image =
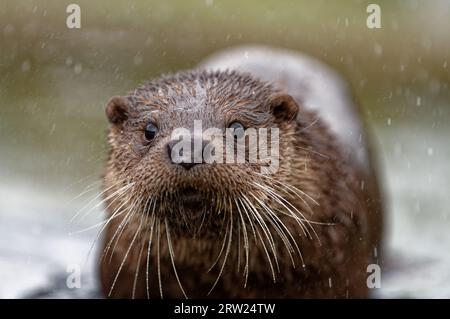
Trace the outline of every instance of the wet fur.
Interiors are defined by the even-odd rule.
[[[187,71],[157,79],[138,88],[127,96],[112,101],[106,110],[111,123],[109,138],[111,149],[104,179],[104,201],[110,219],[106,226],[103,253],[100,259],[102,284],[105,295],[117,298],[204,298],[351,298],[368,296],[366,266],[373,262],[374,248],[379,248],[381,232],[381,204],[374,172],[366,174],[353,163],[345,162],[340,154],[338,143],[314,113],[302,109],[301,103],[274,89],[271,85],[254,80],[250,75],[228,72]],[[258,167],[243,164],[199,165],[194,178],[168,162],[164,150],[168,132],[175,126],[187,125],[197,118],[212,126],[226,127],[227,123],[237,119],[250,127],[280,127],[280,169],[274,175],[260,176]],[[191,185],[202,193],[207,203],[199,212],[185,212],[175,190]],[[145,145],[142,140],[143,127],[154,115],[153,110],[158,110],[161,135],[153,145]],[[280,235],[275,225],[283,229],[267,211],[268,206],[292,236]],[[274,117],[273,109],[281,103],[287,103],[282,110],[286,116]],[[252,204],[267,227],[258,223],[257,217],[252,218]],[[248,248],[246,256],[244,226],[247,232]],[[299,114],[290,114],[293,102]],[[293,218],[286,206],[299,218]],[[182,110],[194,110],[186,115]]]

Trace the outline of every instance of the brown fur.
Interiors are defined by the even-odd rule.
[[[128,96],[114,98],[106,109],[111,123],[109,138],[111,149],[104,182],[108,216],[122,212],[107,225],[105,247],[113,243],[101,260],[101,278],[105,295],[117,298],[160,298],[176,298],[184,297],[174,272],[167,239],[166,222],[169,228],[177,273],[187,297],[240,298],[348,298],[368,296],[366,266],[372,262],[373,249],[380,246],[381,222],[381,206],[375,175],[361,172],[356,164],[343,161],[337,142],[321,122],[310,125],[316,117],[287,95],[274,89],[271,85],[254,80],[250,75],[228,72],[188,71],[160,78],[138,88]],[[280,169],[267,179],[259,175],[259,165],[237,164],[201,164],[188,171],[170,162],[165,151],[171,130],[177,127],[191,127],[194,119],[202,119],[205,126],[224,128],[236,119],[248,127],[280,127]],[[241,220],[235,199],[247,197],[261,213],[265,212],[255,197],[270,207],[293,235],[292,247],[297,244],[301,253],[292,252],[293,262],[281,238],[267,217],[263,218],[273,238],[278,267],[268,239],[263,246],[258,235],[254,234],[247,219]],[[254,183],[271,187],[308,219],[315,223],[303,230],[293,218],[286,215],[287,209],[275,200],[274,196],[256,187]],[[195,188],[205,201],[197,210],[185,206],[177,191],[187,186]],[[158,136],[150,143],[143,141],[143,129],[150,119],[159,125]],[[248,279],[245,287],[245,274],[244,223],[248,234]],[[280,185],[293,185],[303,192],[302,198]],[[133,183],[123,194],[114,194],[121,186]],[[150,234],[153,228],[149,260],[147,256]],[[219,279],[212,292],[208,294],[219,275]],[[217,264],[208,271],[220,254]],[[228,230],[232,222],[231,240]],[[259,231],[264,238],[264,230],[260,226]],[[120,228],[122,221],[127,226]]]

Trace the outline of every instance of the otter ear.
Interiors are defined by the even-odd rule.
[[[105,112],[108,119],[111,124],[116,125],[120,125],[128,118],[129,106],[128,102],[127,101],[124,97],[118,96],[114,96],[109,102],[106,107]]]
[[[279,123],[285,121],[289,122],[296,119],[299,109],[299,107],[295,101],[290,95],[286,94],[275,94],[271,99],[270,108],[273,115]]]

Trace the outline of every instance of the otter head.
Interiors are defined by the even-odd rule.
[[[139,87],[128,96],[112,98],[106,108],[106,114],[110,123],[109,143],[111,147],[105,185],[114,207],[125,214],[144,217],[144,223],[157,219],[180,236],[218,236],[219,232],[231,223],[259,224],[268,219],[276,220],[277,213],[267,201],[275,201],[284,206],[285,193],[293,192],[290,183],[289,167],[294,151],[298,106],[292,97],[275,89],[270,85],[256,80],[249,75],[232,72],[191,71],[159,78]],[[239,159],[238,154],[245,155]]]

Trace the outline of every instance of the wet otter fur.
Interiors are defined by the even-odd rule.
[[[381,239],[381,201],[374,171],[365,169],[344,155],[339,141],[316,111],[303,107],[302,100],[290,92],[245,72],[193,70],[160,77],[140,86],[128,95],[113,98],[105,108],[110,125],[109,137],[110,151],[104,179],[104,198],[108,219],[100,262],[102,286],[105,296],[117,298],[367,298],[369,291],[366,282],[368,265],[374,262],[374,250],[379,247]],[[274,174],[262,174],[258,164],[200,164],[187,169],[171,162],[167,149],[171,131],[178,127],[191,128],[194,120],[202,120],[203,126],[224,128],[237,121],[248,127],[275,127],[280,129],[280,167]],[[153,140],[146,140],[144,130],[150,121],[159,129]]]

